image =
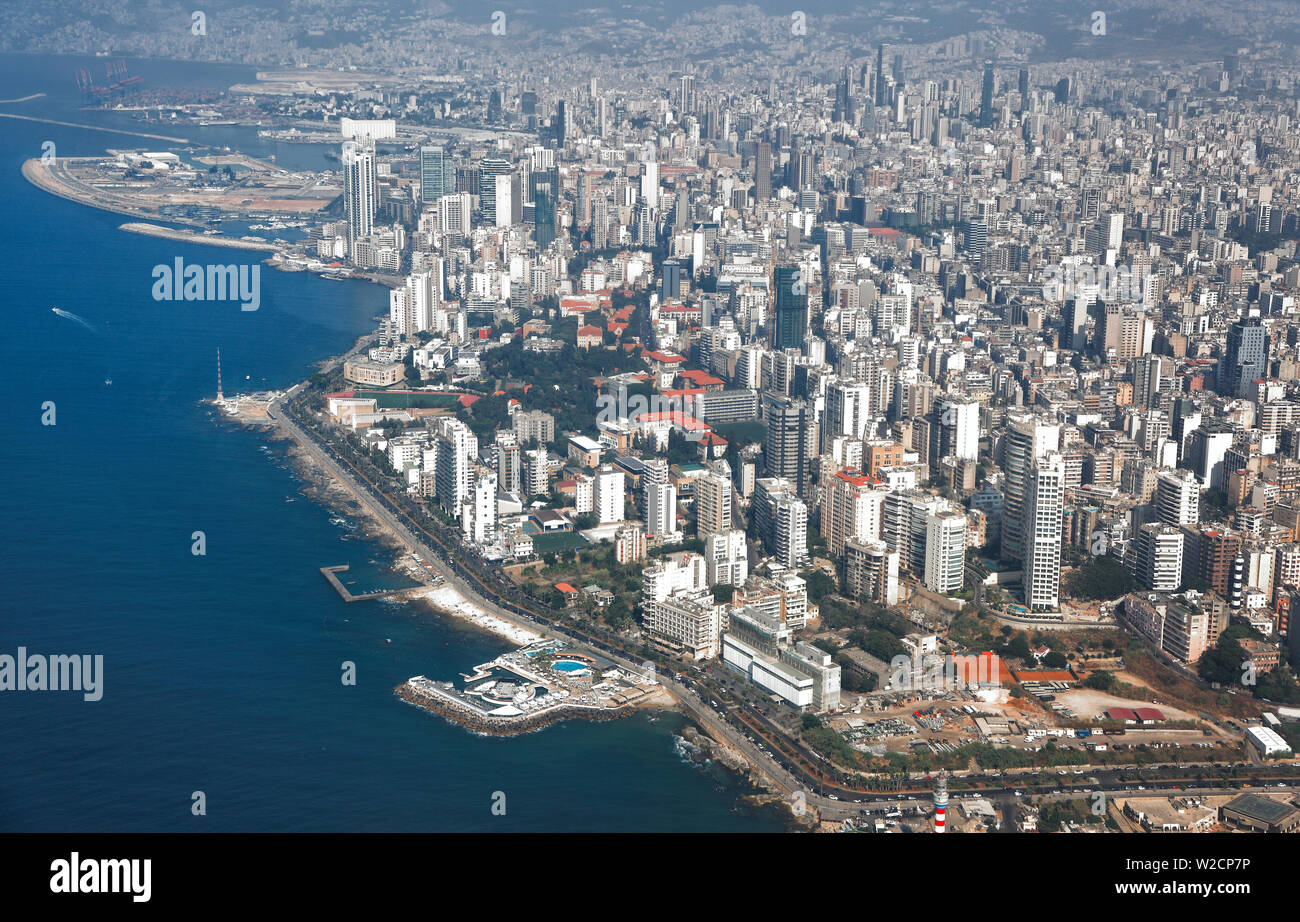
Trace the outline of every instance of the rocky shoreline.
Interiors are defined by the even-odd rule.
[[[694,764],[703,765],[709,762],[715,763],[740,780],[742,785],[752,792],[737,796],[738,804],[750,809],[774,809],[792,829],[811,830],[815,824],[811,814],[797,815],[792,812],[789,804],[780,794],[772,790],[770,781],[752,767],[747,760],[693,725],[688,723],[678,734],[684,757]]]

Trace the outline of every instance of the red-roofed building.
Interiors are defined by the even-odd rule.
[[[580,596],[578,590],[566,582],[556,583],[555,587],[563,596],[565,601],[566,607],[573,607],[578,603]]]
[[[699,439],[698,444],[702,459],[706,461],[724,457],[728,446],[728,440],[711,431],[706,433]]]
[[[725,381],[700,370],[689,369],[680,371],[677,377],[677,383],[684,387],[692,387],[711,392],[722,390],[725,386]]]
[[[835,476],[841,480],[854,486],[873,486],[880,485],[882,482],[854,468],[846,468],[836,472]]]
[[[576,341],[578,348],[587,349],[599,346],[603,344],[603,333],[599,327],[592,325],[586,325],[579,328],[577,332]]]
[[[654,375],[654,383],[657,388],[665,388],[671,385],[685,361],[684,357],[677,354],[648,350],[642,352],[642,358],[646,361]]]

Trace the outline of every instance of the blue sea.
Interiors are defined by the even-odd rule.
[[[739,809],[733,780],[682,761],[673,744],[677,715],[640,716],[605,724],[573,722],[507,741],[473,736],[395,698],[392,688],[414,673],[449,678],[506,650],[508,643],[412,604],[342,602],[318,572],[321,566],[348,564],[361,586],[384,585],[393,556],[352,523],[307,497],[281,443],[222,421],[201,401],[216,392],[216,350],[220,347],[226,392],[288,386],[311,372],[313,363],[349,347],[387,307],[386,292],[377,286],[262,269],[262,307],[245,313],[235,303],[154,301],[152,267],[173,262],[252,262],[254,255],[159,240],[117,230],[126,218],[53,197],[23,180],[19,166],[53,142],[58,156],[96,156],[111,148],[159,148],[162,141],[0,118],[1,285],[0,397],[9,430],[0,442],[4,489],[0,491],[0,653],[103,655],[103,699],[90,703],[74,692],[0,692],[0,831],[777,831],[779,816]],[[47,94],[25,103],[0,103],[0,112],[171,135],[232,147],[294,167],[326,167],[320,147],[262,144],[252,129],[142,126],[123,113],[81,110],[75,70],[105,67],[99,59],[3,54],[0,58],[0,100]],[[129,61],[154,86],[221,87],[253,77],[250,69],[168,62]],[[343,661],[356,663],[357,686],[340,683]],[[206,556],[190,553],[195,531],[206,535]],[[193,815],[192,796],[202,791],[207,815]],[[492,813],[495,792],[505,794],[505,815]],[[42,425],[51,401],[55,425]]]

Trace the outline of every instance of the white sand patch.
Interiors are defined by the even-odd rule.
[[[490,613],[467,599],[455,588],[448,584],[420,595],[439,609],[451,615],[466,619],[491,632],[504,637],[521,646],[544,639],[544,635],[516,625]]]

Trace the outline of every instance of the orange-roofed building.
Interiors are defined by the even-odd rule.
[[[677,376],[679,386],[698,388],[710,392],[722,390],[725,386],[725,382],[721,379],[700,370],[681,370]]]

